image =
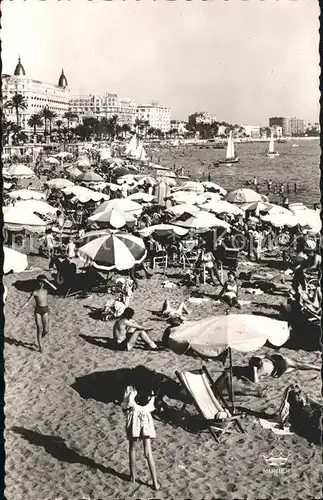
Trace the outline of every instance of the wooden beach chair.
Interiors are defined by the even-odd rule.
[[[215,385],[206,367],[202,366],[200,370],[181,372],[175,372],[179,380],[201,417],[207,425],[208,429],[215,441],[219,443],[223,434],[230,433],[234,430],[243,433],[243,429],[239,421],[240,415],[232,415],[229,406],[222,396],[216,392]],[[183,412],[188,403],[183,403],[182,412]],[[224,416],[224,418],[219,418]]]

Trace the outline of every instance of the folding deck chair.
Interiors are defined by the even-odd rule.
[[[240,415],[232,415],[228,405],[221,395],[216,392],[214,383],[206,367],[202,366],[200,370],[181,372],[175,372],[181,384],[190,398],[192,404],[194,404],[198,412],[207,425],[209,431],[216,442],[220,442],[218,434],[231,433],[234,426],[239,432],[243,433],[244,431],[239,421]],[[228,415],[221,419],[218,417],[220,413]],[[188,403],[184,403],[182,410],[183,411]]]

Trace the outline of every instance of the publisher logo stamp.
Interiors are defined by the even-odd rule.
[[[268,474],[286,474],[290,469],[288,466],[291,454],[291,453],[281,449],[276,449],[267,454],[262,454],[263,458],[266,465],[263,469],[263,473]]]

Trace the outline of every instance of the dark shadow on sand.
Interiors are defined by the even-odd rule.
[[[19,347],[23,347],[30,350],[31,351],[37,351],[38,353],[38,349],[34,343],[30,343],[21,341],[13,338],[8,337],[4,337],[4,342],[8,344],[9,345],[13,345]]]
[[[78,463],[87,467],[101,471],[101,472],[113,475],[123,480],[128,480],[129,476],[126,474],[117,472],[113,468],[104,466],[87,457],[82,456],[76,451],[67,446],[62,438],[50,435],[46,435],[21,427],[12,427],[11,430],[21,436],[31,444],[37,446],[44,447],[45,451],[61,462],[72,463]]]

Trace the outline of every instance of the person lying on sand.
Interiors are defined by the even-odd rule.
[[[113,329],[113,334],[116,344],[118,350],[127,351],[131,350],[139,337],[150,349],[154,350],[158,350],[158,346],[151,340],[147,334],[147,332],[153,329],[148,329],[141,325],[137,323],[132,319],[134,315],[134,309],[127,307],[124,311],[120,318],[116,320]]]
[[[33,297],[35,301],[35,318],[37,333],[37,341],[38,347],[40,354],[42,351],[42,346],[41,342],[43,337],[47,335],[49,331],[49,317],[48,296],[48,292],[45,287],[45,283],[49,284],[54,290],[58,290],[47,279],[45,275],[38,275],[36,283],[36,289],[32,292],[30,296],[25,303],[21,308],[17,314],[17,318],[21,312],[27,305]]]
[[[321,369],[320,367],[315,365],[296,361],[280,354],[274,354],[270,356],[256,356],[252,357],[249,361],[249,365],[252,369],[253,373],[253,382],[258,383],[262,379],[271,376],[275,378],[281,377],[284,373],[288,373],[295,370],[313,370],[320,371]]]
[[[170,302],[167,298],[163,304],[161,312],[161,315],[165,317],[169,317],[176,316],[181,318],[184,314],[190,315],[190,311],[187,308],[184,302],[182,301],[178,307],[178,308],[171,307]]]

